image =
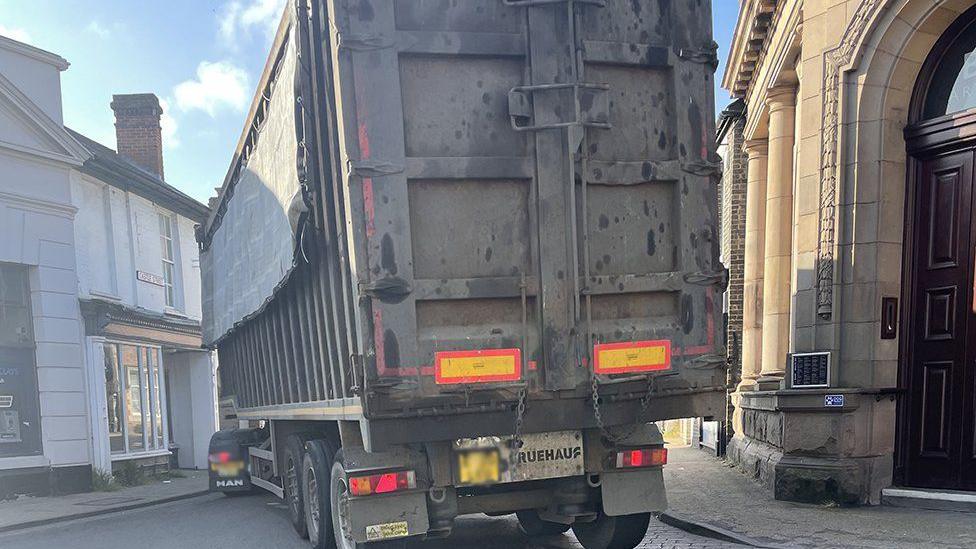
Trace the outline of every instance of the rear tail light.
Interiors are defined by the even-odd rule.
[[[230,461],[231,457],[230,452],[224,451],[219,452],[215,453],[209,455],[208,458],[211,463],[226,463]]]
[[[635,468],[657,466],[661,466],[667,463],[667,448],[645,448],[620,451],[616,455],[616,468]]]
[[[416,480],[414,471],[400,471],[374,475],[350,477],[349,482],[350,493],[354,496],[366,496],[376,494],[388,493],[416,488]]]

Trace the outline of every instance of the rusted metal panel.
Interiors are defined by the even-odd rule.
[[[533,402],[571,399],[560,425],[594,426],[593,390],[607,403],[606,423],[633,422],[648,386],[654,391],[644,419],[724,413],[726,377],[719,302],[724,276],[718,261],[716,182],[711,89],[715,66],[709,2],[562,0],[321,0],[295,26],[305,81],[295,83],[302,104],[299,126],[308,152],[298,172],[308,174],[310,214],[290,276],[256,317],[261,329],[232,331],[228,338],[255,336],[249,355],[258,357],[256,408],[313,401],[361,405],[366,420],[455,415],[459,412],[508,413],[521,387]],[[434,382],[436,353],[518,348],[522,362],[520,381],[462,385]],[[630,341],[637,350],[633,359],[616,357],[612,375],[594,375],[594,346],[616,350]],[[668,373],[657,372],[663,361],[652,349],[667,349]]]

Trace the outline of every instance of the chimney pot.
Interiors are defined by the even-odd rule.
[[[162,110],[157,95],[150,93],[113,95],[111,107],[115,114],[116,124],[117,152],[142,167],[156,174],[163,179],[162,139],[160,121]]]

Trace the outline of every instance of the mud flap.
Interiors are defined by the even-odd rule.
[[[348,510],[353,537],[356,542],[363,543],[373,541],[426,534],[429,528],[429,522],[426,497],[424,492],[419,491],[410,493],[350,498],[348,502]]]
[[[601,490],[604,513],[609,516],[620,516],[640,513],[665,511],[668,505],[663,478],[663,469],[658,467],[644,470],[620,472],[609,472],[601,474]]]

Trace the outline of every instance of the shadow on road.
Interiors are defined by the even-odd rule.
[[[447,538],[413,543],[409,544],[410,549],[455,549],[459,547],[477,547],[481,549],[539,549],[543,548],[560,549],[576,549],[580,547],[571,533],[552,536],[530,538],[522,533],[514,516],[498,517],[493,518],[481,515],[473,515],[456,518],[452,535]]]

